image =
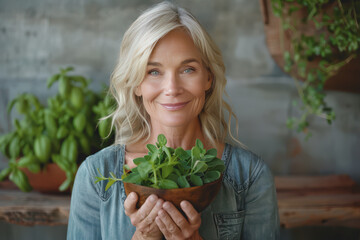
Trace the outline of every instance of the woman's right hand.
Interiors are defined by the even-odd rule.
[[[162,233],[159,229],[155,221],[155,219],[158,214],[158,212],[162,207],[164,200],[160,199],[155,195],[150,195],[146,200],[144,204],[138,209],[136,208],[136,204],[138,200],[138,197],[136,193],[133,192],[129,194],[124,203],[125,213],[130,219],[132,224],[137,228],[135,232],[132,239],[162,239]]]

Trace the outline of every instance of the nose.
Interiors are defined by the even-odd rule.
[[[164,92],[166,96],[177,96],[183,92],[183,88],[182,88],[180,80],[177,75],[176,73],[168,73],[165,79],[163,87],[164,87]]]

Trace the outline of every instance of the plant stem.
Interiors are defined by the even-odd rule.
[[[345,20],[346,25],[349,25],[345,16],[344,15],[344,10],[342,5],[341,0],[337,0],[338,5],[341,11],[344,22]]]

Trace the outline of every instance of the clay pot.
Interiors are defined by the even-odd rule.
[[[51,164],[47,164],[45,168],[41,171],[37,173],[33,173],[29,171],[29,170],[25,168],[21,169],[25,173],[28,178],[30,184],[33,188],[36,191],[44,193],[61,193],[58,188],[66,179],[66,175],[64,171],[56,164],[54,163],[49,163]]]
[[[125,192],[127,196],[130,192],[134,192],[138,194],[139,198],[137,205],[138,208],[142,206],[148,196],[154,194],[166,201],[170,201],[181,211],[180,203],[182,200],[186,200],[190,202],[198,212],[202,211],[210,204],[217,194],[220,189],[222,181],[222,174],[219,179],[210,183],[205,184],[201,186],[197,186],[188,188],[168,189],[158,189],[124,182]]]

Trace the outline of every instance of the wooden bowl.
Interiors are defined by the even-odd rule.
[[[169,189],[158,189],[124,182],[125,192],[127,196],[130,192],[135,192],[139,196],[139,200],[137,204],[138,208],[142,206],[148,196],[154,194],[166,201],[170,201],[181,211],[180,203],[182,200],[186,200],[190,202],[198,212],[202,211],[210,204],[217,194],[220,189],[223,175],[221,175],[220,178],[215,181],[199,186],[191,187],[187,188]]]

